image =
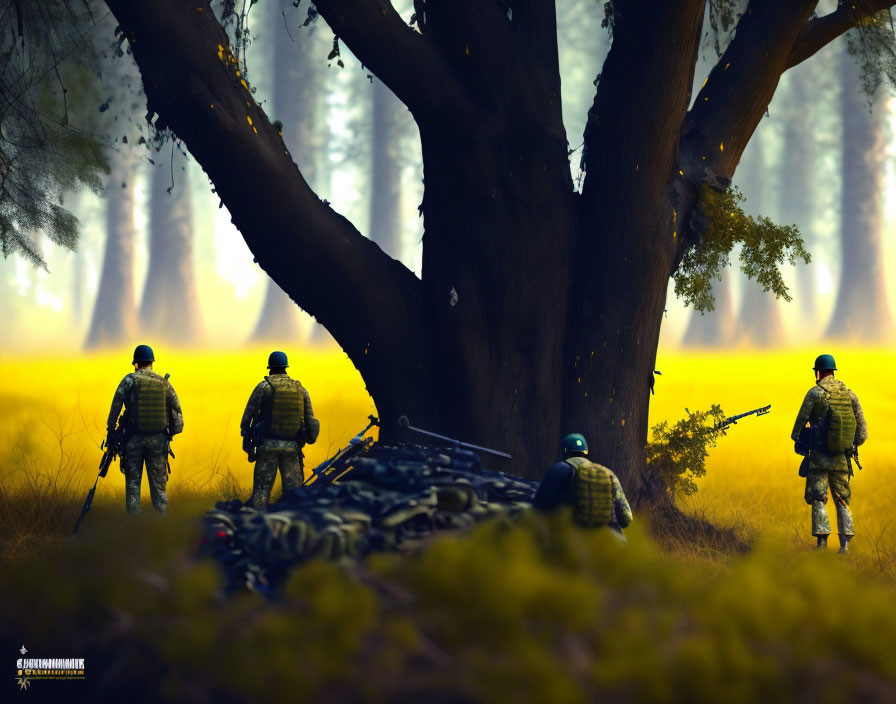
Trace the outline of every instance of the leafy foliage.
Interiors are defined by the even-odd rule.
[[[687,250],[674,276],[676,295],[702,312],[714,310],[714,299],[711,288],[713,278],[720,280],[723,268],[730,265],[730,255],[736,244],[741,244],[740,259],[743,273],[761,285],[764,291],[772,291],[776,297],[791,300],[779,267],[785,262],[795,264],[799,258],[808,264],[811,260],[797,226],[779,226],[766,217],[755,218],[745,214],[740,204],[745,198],[735,186],[722,193],[705,185],[701,189],[696,208],[702,221],[707,222],[702,241]]]
[[[659,473],[673,494],[693,495],[698,489],[693,479],[706,475],[705,461],[708,456],[707,448],[716,446],[717,439],[726,434],[726,428],[718,426],[724,418],[724,414],[720,406],[714,404],[709,411],[697,411],[693,413],[686,409],[687,417],[670,426],[667,420],[652,427],[652,440],[647,443],[646,452],[646,460],[653,470]],[[713,425],[707,425],[706,420],[713,420]]]
[[[893,21],[890,10],[884,10],[871,15],[859,18],[858,26],[846,34],[846,44],[848,53],[856,58],[859,67],[862,90],[869,96],[874,95],[882,83],[887,82],[892,88],[896,88],[896,36],[894,32]]]
[[[4,98],[0,111],[0,252],[6,257],[13,253],[21,254],[36,265],[45,265],[30,233],[42,230],[52,242],[74,250],[78,237],[78,220],[62,204],[66,192],[85,185],[98,193],[102,187],[100,173],[108,171],[100,143],[94,136],[71,125],[69,119],[70,102],[68,86],[77,86],[75,101],[89,93],[88,67],[94,58],[93,50],[84,33],[95,21],[89,4],[67,0],[48,0],[38,3],[7,0],[0,2],[0,16],[5,24],[0,40],[0,93]]]

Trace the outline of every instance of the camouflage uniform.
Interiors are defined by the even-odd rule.
[[[253,492],[248,504],[261,511],[267,506],[276,476],[279,467],[283,492],[297,489],[304,481],[302,448],[306,442],[314,442],[317,436],[316,429],[319,425],[314,415],[308,390],[301,387],[304,397],[304,418],[300,433],[302,442],[268,437],[263,440],[256,449],[257,457],[254,470]],[[263,380],[255,388],[250,396],[241,421],[241,434],[245,439],[250,435],[252,425],[259,422],[269,412],[273,396],[273,388],[267,380]],[[315,428],[312,438],[307,433],[309,428]]]
[[[123,405],[125,409],[126,440],[120,466],[126,481],[126,509],[128,514],[140,514],[142,510],[140,497],[143,468],[145,463],[153,508],[161,514],[166,514],[168,509],[166,490],[167,478],[167,439],[164,433],[139,433],[133,426],[134,409],[133,392],[136,384],[135,376],[149,374],[159,376],[149,368],[142,368],[125,376],[115,391],[107,423],[108,433],[114,429]],[[180,402],[172,386],[166,380],[166,406],[169,432],[172,436],[182,432],[184,423]]]
[[[847,458],[843,454],[833,455],[812,449],[801,463],[799,474],[806,477],[805,500],[812,508],[812,534],[817,537],[830,535],[830,524],[826,507],[828,487],[832,490],[837,515],[838,533],[847,536],[854,536],[854,526],[849,506],[851,495]],[[813,426],[820,424],[829,407],[824,390],[828,391],[843,383],[830,375],[820,380],[807,393],[798,414],[791,437],[796,443],[802,430],[810,421]],[[862,409],[854,392],[848,390],[856,420],[855,444],[860,445],[866,441],[868,433],[867,426]]]
[[[571,506],[575,504],[574,478],[576,469],[567,461],[561,461],[551,466],[547,471],[541,481],[532,502],[534,508],[545,511],[552,511],[562,505]],[[609,474],[612,483],[613,517],[609,525],[619,532],[631,524],[633,517],[631,509],[620,482],[615,474],[609,468],[604,467]]]

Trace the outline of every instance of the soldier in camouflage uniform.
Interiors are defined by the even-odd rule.
[[[549,512],[563,505],[572,506],[575,520],[581,525],[590,527],[609,526],[619,534],[632,522],[633,516],[620,482],[611,470],[588,459],[588,449],[586,440],[581,434],[575,433],[564,437],[561,449],[563,459],[549,468],[538,487],[532,503],[534,508]]]
[[[166,486],[168,477],[167,466],[168,444],[171,438],[183,431],[183,417],[180,402],[167,376],[163,377],[153,372],[154,354],[148,345],[139,345],[135,350],[132,362],[136,371],[126,375],[116,389],[107,422],[107,433],[114,431],[123,406],[125,411],[120,420],[125,430],[125,441],[121,459],[121,469],[126,481],[126,511],[133,515],[141,513],[141,485],[144,463],[146,467],[152,504],[156,511],[164,515],[168,509]]]
[[[319,422],[314,416],[309,394],[299,381],[289,377],[286,372],[288,361],[285,353],[277,351],[270,354],[268,362],[269,375],[255,387],[248,401],[240,426],[244,449],[255,464],[253,490],[249,505],[261,511],[267,506],[279,467],[284,492],[297,489],[303,482],[302,446],[315,443],[319,433]]]
[[[805,397],[793,427],[792,436],[799,452],[807,452],[800,466],[799,475],[806,478],[805,500],[812,508],[812,533],[817,539],[817,548],[826,548],[830,527],[826,505],[829,488],[835,504],[841,553],[847,553],[849,540],[855,535],[850,507],[851,491],[849,482],[851,469],[845,453],[831,454],[821,445],[825,440],[818,435],[831,406],[830,400],[833,394],[847,394],[855,420],[854,445],[859,446],[867,440],[868,431],[863,412],[855,393],[834,377],[836,366],[832,355],[820,355],[815,362],[816,385],[809,390]],[[816,430],[807,447],[802,447],[808,426]]]

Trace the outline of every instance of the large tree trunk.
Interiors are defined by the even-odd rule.
[[[881,88],[874,99],[870,99],[860,90],[856,59],[844,52],[841,61],[841,105],[843,130],[840,281],[835,310],[827,329],[828,336],[842,339],[847,337],[866,343],[886,340],[892,333],[892,320],[888,302],[882,245],[885,150],[886,93]]]
[[[194,276],[192,207],[188,174],[184,167],[186,161],[175,149],[173,159],[170,152],[168,158],[156,159],[157,163],[152,169],[150,191],[149,239],[150,258],[140,310],[141,332],[175,343],[184,344],[196,342],[203,336],[197,289]]]
[[[111,169],[107,182],[106,200],[106,240],[99,287],[94,307],[92,319],[85,345],[89,348],[123,344],[132,342],[136,331],[136,309],[134,285],[134,188],[135,172],[133,156],[123,149],[111,154]]]
[[[782,343],[785,339],[784,325],[778,302],[773,292],[765,291],[757,284],[742,277],[742,300],[738,317],[738,335],[743,341],[752,346],[763,347],[773,347]],[[761,133],[754,136],[744,154],[735,180],[745,196],[744,211],[754,216],[769,216],[768,208],[772,199],[769,182],[772,171]]]
[[[725,188],[785,69],[814,52],[827,31],[804,33],[814,4],[755,0],[739,25],[736,37],[688,113],[705,1],[683,0],[643,3],[615,0],[614,39],[585,129],[585,176],[581,195],[573,191],[561,107],[554,4],[519,0],[510,13],[499,3],[464,0],[420,3],[415,32],[382,0],[319,0],[314,4],[339,37],[408,107],[420,127],[425,171],[423,277],[419,280],[320,200],[291,161],[282,139],[242,85],[224,49],[228,41],[211,14],[174,0],[146,4],[107,0],[130,41],[144,77],[150,108],[175,130],[210,176],[261,267],[329,329],[362,374],[384,424],[381,437],[394,439],[398,414],[407,414],[413,423],[513,453],[513,470],[536,478],[555,457],[560,436],[575,429],[588,434],[595,458],[617,470],[634,502],[657,497],[657,486],[644,463],[648,402],[669,276],[699,236],[700,220],[690,217],[700,187]]]

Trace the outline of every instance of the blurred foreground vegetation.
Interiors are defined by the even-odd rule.
[[[237,418],[258,374],[250,360],[223,360],[223,366],[205,371],[197,359],[178,359],[169,369],[185,407],[186,425],[170,486],[172,514],[163,521],[149,511],[137,520],[123,516],[123,485],[115,469],[101,482],[96,502],[77,540],[68,536],[100,456],[93,444],[120,371],[105,357],[81,364],[79,375],[42,376],[40,363],[0,363],[3,447],[0,453],[0,619],[4,653],[26,644],[31,657],[85,657],[85,682],[34,682],[26,696],[60,701],[62,697],[134,698],[205,702],[244,702],[276,696],[296,701],[595,701],[874,701],[896,699],[896,543],[889,532],[893,434],[885,432],[895,399],[879,381],[893,354],[837,353],[843,376],[863,402],[871,433],[854,486],[855,554],[845,558],[811,551],[807,511],[788,436],[799,402],[811,383],[804,354],[667,356],[657,363],[662,370],[651,420],[677,419],[685,405],[702,408],[720,400],[731,414],[772,402],[772,414],[733,426],[706,460],[706,477],[693,477],[699,490],[682,504],[690,511],[732,528],[755,546],[746,556],[690,536],[648,530],[648,517],[639,513],[623,547],[608,532],[576,530],[565,518],[530,516],[520,524],[488,523],[467,537],[441,537],[415,556],[377,555],[359,569],[315,562],[292,574],[279,601],[267,602],[251,592],[225,599],[216,564],[197,560],[201,515],[217,498],[247,497],[251,475],[238,452]],[[339,371],[343,359],[301,357],[295,373],[311,390],[317,416],[352,433],[352,421],[370,411],[362,383]],[[222,384],[220,368],[232,371]]]

